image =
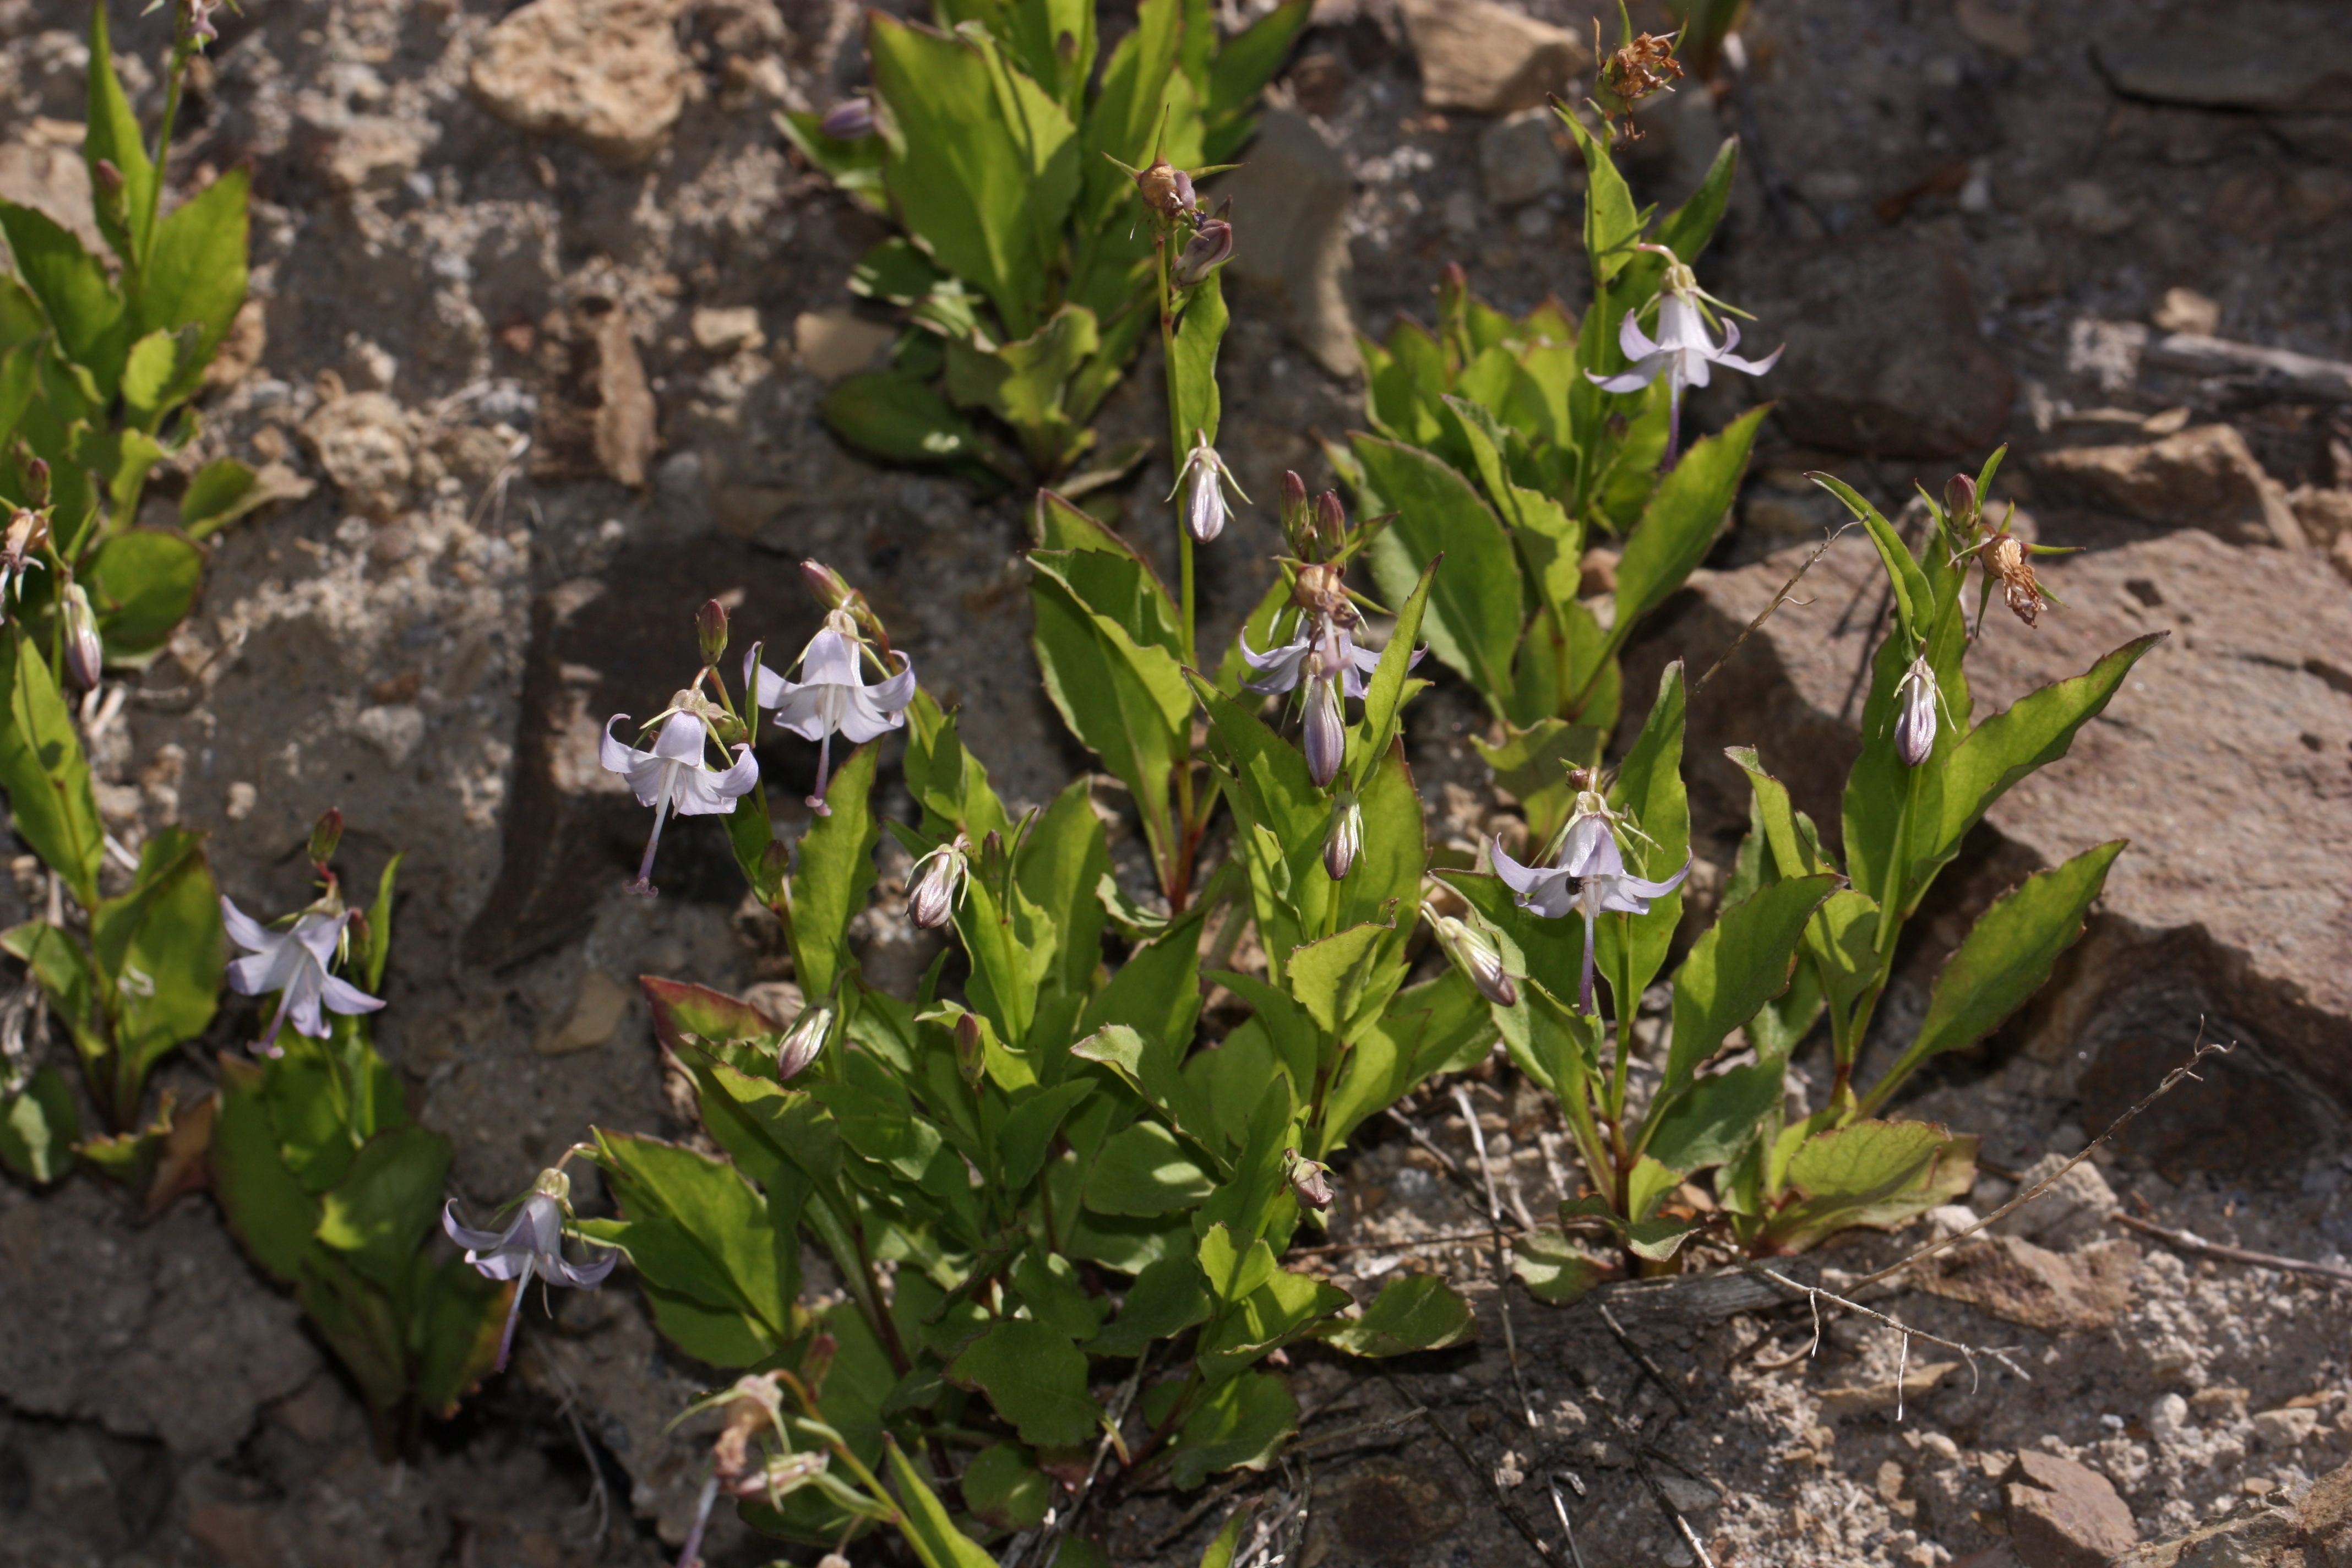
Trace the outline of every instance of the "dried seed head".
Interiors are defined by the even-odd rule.
[[[2009,609],[2030,627],[2035,626],[2044,603],[2033,569],[2021,542],[2014,536],[2004,532],[1990,542],[1986,558],[1993,574],[2000,579],[2004,602]]]
[[[1146,205],[1164,221],[1172,222],[1192,213],[1196,206],[1196,197],[1189,174],[1160,159],[1156,160],[1134,177]]]
[[[1320,564],[1307,564],[1297,571],[1292,591],[1292,604],[1311,615],[1351,625],[1355,616],[1347,598],[1340,568]]]

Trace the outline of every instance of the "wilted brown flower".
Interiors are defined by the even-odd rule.
[[[1638,140],[1641,133],[1632,121],[1631,110],[1638,102],[1662,90],[1670,90],[1672,82],[1685,76],[1683,67],[1673,56],[1676,37],[1661,37],[1644,31],[1605,56],[1596,81],[1604,100],[1614,100],[1614,117],[1623,118],[1625,141]],[[1599,18],[1595,18],[1595,55],[1603,56],[1600,45]]]
[[[1163,159],[1157,159],[1135,177],[1144,202],[1153,212],[1166,221],[1173,222],[1189,215],[1195,209],[1196,198],[1190,176],[1182,170],[1175,168]]]
[[[1986,542],[1984,557],[1989,574],[2000,579],[2006,606],[2030,627],[2034,626],[2045,601],[2022,543],[2014,535],[2004,531],[1997,534]]]

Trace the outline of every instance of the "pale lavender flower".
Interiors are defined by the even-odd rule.
[[[1379,652],[1356,646],[1349,628],[1321,616],[1303,615],[1292,641],[1261,654],[1248,646],[1245,631],[1238,644],[1246,664],[1263,673],[1260,679],[1242,682],[1245,689],[1262,695],[1282,695],[1297,688],[1307,675],[1310,656],[1322,649],[1324,669],[1336,674],[1347,697],[1363,698],[1370,673],[1378,667]]]
[[[637,875],[629,890],[649,898],[658,893],[648,879],[666,817],[674,809],[679,816],[734,813],[738,799],[758,783],[758,767],[748,745],[738,746],[736,761],[723,772],[708,767],[704,762],[705,721],[698,713],[681,709],[668,715],[650,752],[629,745],[614,736],[612,727],[628,719],[628,714],[616,715],[605,727],[599,753],[603,767],[624,777],[642,805],[656,808],[655,821]]]
[[[959,832],[953,839],[930,850],[918,861],[909,875],[908,906],[911,917],[921,929],[935,930],[944,925],[950,917],[961,893],[968,872],[969,838]]]
[[[1204,431],[1196,431],[1196,446],[1190,450],[1167,500],[1174,500],[1179,491],[1183,492],[1182,515],[1187,531],[1199,542],[1210,542],[1221,534],[1228,518],[1223,487],[1229,484],[1244,502],[1248,500],[1221,457],[1211,445]]]
[[[332,914],[317,910],[303,913],[289,931],[276,933],[243,912],[226,895],[219,899],[227,936],[247,953],[227,964],[229,988],[245,996],[280,992],[280,1001],[266,1036],[257,1047],[268,1056],[283,1054],[276,1043],[282,1026],[290,1020],[299,1034],[325,1039],[330,1032],[320,1009],[350,1016],[382,1009],[385,1003],[328,972],[352,911]]]
[[[1672,468],[1678,453],[1680,411],[1686,388],[1710,384],[1711,367],[1717,364],[1758,376],[1770,370],[1785,349],[1778,349],[1759,362],[1733,354],[1741,338],[1737,321],[1725,318],[1725,342],[1716,345],[1701,302],[1707,299],[1691,269],[1670,257],[1658,299],[1658,336],[1654,342],[1639,328],[1636,310],[1629,310],[1621,322],[1620,345],[1632,365],[1626,372],[1605,378],[1588,371],[1588,376],[1604,391],[1627,394],[1646,387],[1663,373],[1667,376],[1670,394],[1669,437],[1663,466]]]
[[[1343,789],[1336,799],[1323,849],[1323,861],[1328,876],[1334,881],[1345,880],[1362,848],[1363,817],[1360,803],[1352,791]]]
[[[871,100],[863,96],[853,96],[837,104],[822,118],[818,128],[822,134],[834,140],[852,140],[864,138],[875,132],[875,120]]]
[[[612,1272],[621,1255],[615,1249],[585,1265],[572,1265],[561,1251],[571,1183],[561,1170],[546,1170],[503,1230],[477,1230],[458,1223],[453,1199],[445,1208],[444,1228],[452,1240],[467,1249],[465,1260],[486,1279],[517,1281],[493,1371],[503,1371],[508,1362],[522,1300],[532,1277],[578,1289],[594,1289]]]
[[[1898,710],[1895,733],[1896,754],[1906,766],[1916,767],[1926,761],[1933,751],[1937,727],[1937,707],[1942,695],[1936,673],[1925,656],[1914,659],[1897,688]]]
[[[1339,672],[1328,665],[1324,651],[1311,651],[1307,658],[1302,748],[1311,778],[1318,788],[1328,786],[1338,772],[1344,756],[1346,737],[1339,691]]]
[[[830,815],[824,797],[830,769],[830,741],[837,731],[854,743],[863,743],[904,725],[904,710],[915,696],[916,676],[905,653],[895,653],[899,669],[885,680],[869,688],[864,681],[859,659],[864,647],[848,611],[838,609],[828,612],[825,626],[806,647],[799,663],[803,679],[795,682],[757,664],[756,652],[746,659],[746,684],[756,681],[755,700],[759,707],[774,710],[779,725],[821,745],[816,787],[806,802],[817,815]]]
[[[1234,231],[1230,222],[1219,217],[1202,220],[1172,265],[1170,282],[1177,289],[1192,289],[1204,280],[1212,269],[1230,258],[1234,246]]]
[[[1675,892],[1689,875],[1690,858],[1670,879],[1655,882],[1628,874],[1606,816],[1590,811],[1573,819],[1555,867],[1529,868],[1512,858],[1497,839],[1492,850],[1496,874],[1514,891],[1517,904],[1543,917],[1559,919],[1572,912],[1582,914],[1586,932],[1579,1005],[1586,1015],[1597,1012],[1594,993],[1594,932],[1599,913],[1648,914],[1651,900]],[[1620,1005],[1630,1005],[1630,999],[1620,999]]]

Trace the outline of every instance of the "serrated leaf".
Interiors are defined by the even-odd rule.
[[[1475,1337],[1479,1327],[1469,1303],[1436,1275],[1402,1275],[1390,1279],[1360,1318],[1347,1321],[1318,1336],[1337,1348],[1360,1356],[1381,1357],[1444,1348]]]

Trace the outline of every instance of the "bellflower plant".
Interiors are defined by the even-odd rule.
[[[1181,509],[1185,528],[1192,539],[1203,543],[1214,541],[1223,531],[1227,516],[1223,487],[1230,485],[1242,500],[1248,501],[1221,456],[1209,444],[1205,432],[1197,432],[1195,444],[1187,455],[1167,500],[1173,500],[1180,490],[1184,498]]]
[[[570,1178],[558,1167],[542,1172],[502,1230],[469,1228],[457,1221],[454,1199],[444,1207],[443,1227],[453,1241],[467,1249],[464,1261],[488,1280],[514,1281],[514,1289],[492,1371],[503,1371],[509,1361],[520,1309],[533,1278],[578,1289],[593,1289],[606,1279],[619,1261],[620,1252],[612,1249],[585,1265],[573,1265],[562,1256],[562,1242],[570,1209]]]
[[[1734,354],[1741,336],[1736,321],[1723,320],[1724,342],[1717,346],[1709,327],[1709,305],[1731,310],[1699,287],[1695,273],[1666,247],[1644,242],[1636,247],[1665,258],[1664,279],[1655,301],[1659,331],[1654,342],[1638,325],[1638,310],[1628,309],[1620,323],[1619,341],[1623,354],[1633,363],[1629,370],[1609,377],[1588,370],[1587,376],[1603,391],[1622,394],[1641,391],[1664,374],[1669,390],[1668,434],[1663,466],[1671,469],[1678,457],[1680,413],[1685,390],[1709,384],[1712,366],[1719,365],[1756,376],[1769,372],[1785,349],[1778,348],[1759,362]]]
[[[916,689],[915,671],[906,654],[893,651],[898,668],[892,672],[861,637],[855,617],[848,610],[836,608],[827,612],[824,626],[805,647],[797,664],[803,679],[796,682],[756,664],[756,653],[745,661],[745,678],[759,708],[774,710],[779,725],[820,745],[816,784],[806,804],[820,816],[830,812],[825,801],[832,739],[836,732],[859,744],[903,726],[905,710]],[[873,660],[887,678],[870,688],[864,682],[860,658]]]
[[[1647,879],[1628,873],[1614,833],[1616,816],[1590,791],[1564,833],[1559,854],[1549,868],[1528,868],[1513,859],[1497,838],[1491,849],[1496,873],[1512,891],[1520,906],[1549,920],[1580,914],[1583,925],[1583,956],[1579,992],[1580,1011],[1595,1014],[1594,963],[1596,924],[1604,912],[1647,915],[1654,900],[1677,891],[1689,874],[1692,860],[1686,852],[1682,867],[1664,880]]]

